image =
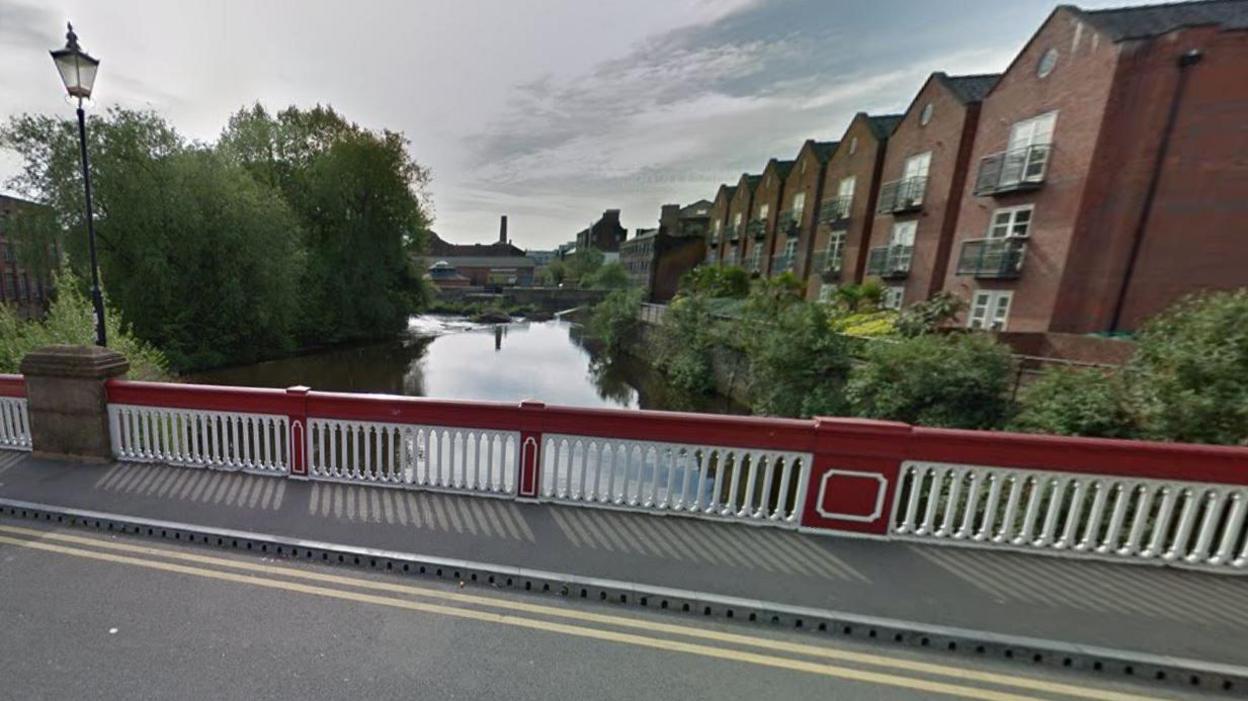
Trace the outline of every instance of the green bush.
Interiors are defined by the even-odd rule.
[[[964,306],[964,302],[957,296],[947,291],[942,291],[923,301],[912,305],[898,315],[895,324],[896,332],[903,336],[912,337],[932,333],[944,323],[953,319]]]
[[[95,317],[91,302],[81,290],[79,281],[68,271],[62,271],[57,277],[55,297],[44,320],[21,320],[10,305],[0,304],[0,372],[18,373],[22,358],[31,351],[51,344],[92,345],[95,341]],[[162,353],[134,337],[124,325],[118,311],[110,306],[106,311],[106,330],[109,347],[125,356],[130,362],[129,378],[144,380],[166,379],[169,375],[168,363]]]
[[[846,407],[843,388],[850,369],[849,342],[845,337],[834,332],[826,308],[816,304],[794,304],[784,309],[772,324],[757,329],[755,339],[747,345],[752,375],[753,408],[756,413],[781,416],[801,417],[844,414]]]
[[[586,275],[582,282],[583,287],[606,290],[619,290],[631,286],[631,279],[623,265],[617,262],[605,264]]]
[[[981,334],[960,334],[948,336],[927,335],[893,341],[876,341],[866,349],[864,362],[853,370],[847,388],[848,398],[855,414],[862,417],[894,420],[930,426],[982,429],[999,428],[1008,417],[1010,405],[1007,395],[1011,372],[1011,360],[1008,348]]]
[[[1019,412],[1009,425],[1009,429],[1027,432],[1082,436],[1120,438],[1132,438],[1138,435],[1139,429],[1126,392],[1119,375],[1096,369],[1053,368],[1048,370],[1024,389],[1021,399]]]
[[[1126,370],[1132,397],[1137,404],[1143,433],[1148,437],[1161,440],[1224,444],[1248,444],[1248,289],[1185,298],[1145,324],[1138,335],[1137,349]]]
[[[623,348],[624,342],[634,335],[639,324],[638,313],[643,297],[643,292],[639,289],[622,289],[611,292],[604,300],[594,307],[589,324],[590,334],[602,342],[608,356],[619,353]]]
[[[734,266],[715,266],[701,265],[686,273],[681,282],[682,291],[701,294],[713,298],[745,298],[750,292],[750,276],[744,269]]]
[[[714,391],[714,379],[710,354],[714,345],[711,331],[713,319],[708,301],[703,295],[679,295],[667,307],[659,333],[656,364],[676,388],[695,394],[708,394]]]

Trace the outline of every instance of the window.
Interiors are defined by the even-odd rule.
[[[884,309],[901,309],[904,294],[904,286],[898,285],[885,288],[881,303]]]
[[[927,176],[929,171],[931,156],[931,152],[925,152],[906,159],[904,167],[903,178],[907,179]]]
[[[753,272],[761,271],[761,259],[762,247],[756,245],[751,249],[749,260],[749,270]]]
[[[847,235],[847,231],[833,231],[830,235],[826,249],[827,267],[835,269],[839,269],[839,264],[841,260]]]
[[[934,112],[934,107],[932,103],[927,103],[922,109],[919,117],[920,125],[925,126],[930,122]]]
[[[733,216],[733,225],[735,228],[739,228],[741,224],[742,220],[743,214],[742,212],[736,212]]]
[[[1030,119],[1017,122],[1011,127],[1005,161],[999,185],[1011,185],[1021,182],[1037,182],[1043,179],[1051,147],[1057,112],[1049,112]]]
[[[890,235],[889,246],[913,246],[917,229],[917,222],[912,220],[904,221],[894,222]]]
[[[714,225],[714,232],[717,237],[720,233],[722,228],[722,221],[716,218]]]
[[[994,211],[987,237],[991,239],[1010,237],[1028,237],[1033,211],[1033,205],[1026,205],[1017,207],[1001,208]]]
[[[842,201],[844,209],[847,213],[851,207],[856,183],[856,179],[853,175],[842,179],[838,186],[838,198]]]
[[[791,238],[785,242],[784,255],[791,260],[796,254],[798,240],[793,238]]]
[[[1058,57],[1058,51],[1054,48],[1049,48],[1040,58],[1038,62],[1036,71],[1037,77],[1042,79],[1051,74],[1055,67]]]
[[[974,293],[973,302],[967,324],[969,328],[1002,331],[1006,330],[1008,314],[1012,296],[1012,291],[992,290],[979,290]]]
[[[1012,151],[1034,145],[1046,145],[1051,143],[1057,112],[1053,111],[1032,118],[1015,123],[1011,128],[1007,150]]]
[[[758,218],[765,221],[769,215],[769,203],[765,203],[760,206],[758,212]]]
[[[794,194],[792,201],[792,210],[795,218],[800,219],[803,213],[805,200],[805,192],[799,192]]]
[[[806,159],[802,159],[801,161],[800,168],[800,173],[804,174],[806,171],[807,164]]]
[[[855,154],[858,146],[858,137],[855,136],[851,138],[849,146],[849,154],[851,155]]]

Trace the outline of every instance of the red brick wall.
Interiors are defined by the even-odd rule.
[[[732,200],[728,195],[728,190],[726,186],[721,186],[718,190],[709,213],[708,228],[708,245],[713,236],[717,241],[714,246],[707,245],[708,256],[712,250],[716,255],[716,264],[719,265],[722,261],[726,243],[726,230],[730,222],[729,211]]]
[[[743,267],[746,235],[745,237],[744,228],[748,222],[752,209],[754,197],[746,177],[744,175],[739,181],[733,198],[730,203],[726,227],[733,222],[737,214],[741,213],[741,229],[738,233],[738,239],[735,246],[727,241],[722,251],[725,255],[732,246],[737,252],[735,265]]]
[[[865,115],[860,113],[851,122],[825,169],[823,178],[822,199],[836,198],[840,181],[846,177],[855,176],[856,182],[843,259],[844,265],[839,282],[843,284],[860,281],[865,262],[865,239],[873,223],[875,203],[878,186],[876,175],[882,165],[885,145],[876,140]],[[821,224],[816,229],[812,249],[815,254],[826,249],[830,232],[829,225]],[[823,280],[816,273],[807,280],[807,298],[816,299]],[[857,148],[850,152],[853,140],[857,138]]]
[[[757,240],[747,233],[743,233],[743,262],[748,261],[756,247],[761,247],[760,275],[767,276],[774,239],[775,220],[780,202],[779,198],[785,182],[779,175],[774,160],[768,163],[763,173],[763,178],[756,188],[750,213],[747,222],[759,218],[764,204],[769,208],[765,220],[765,239]]]
[[[926,152],[931,152],[930,170],[922,208],[917,214],[876,214],[867,248],[888,245],[894,221],[917,220],[914,251],[910,273],[904,281],[889,281],[893,285],[904,284],[903,305],[923,300],[943,286],[947,256],[954,232],[954,226],[969,153],[962,145],[968,115],[973,122],[979,109],[970,110],[937,78],[933,77],[922,88],[903,119],[889,139],[881,179],[886,182],[902,178],[906,158]],[[928,125],[920,124],[920,113],[928,103],[934,108]],[[973,140],[973,132],[966,137]]]
[[[793,169],[786,181],[782,193],[779,207],[781,211],[791,210],[794,196],[800,192],[805,193],[805,202],[799,222],[799,233],[792,273],[805,280],[807,259],[806,250],[810,245],[812,234],[811,227],[817,216],[818,202],[824,167],[814,150],[812,143],[808,141],[803,146],[796,159]],[[783,254],[788,238],[785,234],[778,231],[773,249],[773,255]]]
[[[1183,295],[1203,289],[1225,289],[1248,286],[1248,116],[1248,32],[1222,32],[1207,28],[1186,30],[1128,47],[1123,55],[1121,89],[1114,95],[1120,111],[1115,115],[1125,126],[1105,133],[1113,151],[1116,185],[1132,208],[1106,227],[1115,230],[1117,256],[1104,263],[1099,295],[1084,295],[1084,308],[1066,325],[1081,331],[1108,328],[1140,217],[1169,107],[1178,82],[1178,56],[1195,47],[1203,52],[1202,61],[1186,69],[1188,76],[1152,207],[1129,285],[1119,328],[1130,331]]]
[[[1008,289],[1015,290],[1006,328],[1011,331],[1046,331],[1053,324],[1060,282],[1073,271],[1067,264],[1082,200],[1085,196],[1084,182],[1092,164],[1117,63],[1118,47],[1065,9],[1058,9],[1033,37],[982,104],[967,180],[961,198],[957,230],[952,250],[955,257],[964,240],[985,237],[994,208],[1034,203],[1035,208],[1025,260],[1018,280],[981,280],[955,275],[956,265],[948,265],[945,288],[968,300],[975,289]],[[1057,109],[1052,151],[1044,185],[1038,190],[995,197],[976,197],[971,193],[981,157],[1006,149],[1010,127],[1016,122]],[[1047,78],[1038,78],[1035,68],[1042,54],[1051,47],[1059,51],[1056,67]],[[1086,197],[1094,201],[1104,193],[1089,190]]]

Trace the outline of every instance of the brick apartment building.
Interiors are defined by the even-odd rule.
[[[16,307],[18,314],[24,317],[40,317],[46,309],[52,290],[51,281],[46,271],[35,272],[26,269],[20,264],[18,252],[13,240],[14,218],[25,208],[39,207],[36,203],[10,196],[0,195],[0,303]],[[49,254],[53,265],[59,256],[54,250]]]
[[[820,200],[824,171],[829,158],[836,148],[836,142],[820,142],[812,139],[805,141],[794,160],[794,166],[785,181],[779,204],[780,210],[777,214],[772,259],[769,271],[772,276],[788,272],[805,279],[817,210],[816,203]]]
[[[780,160],[773,158],[767,164],[762,173],[762,179],[756,187],[753,196],[753,201],[742,242],[742,265],[748,272],[768,277],[775,239],[775,228],[785,181],[796,163],[792,160]]]
[[[746,267],[746,246],[748,239],[747,229],[754,203],[755,193],[763,178],[762,174],[742,174],[729,203],[728,218],[725,228],[725,241],[720,262],[724,265]]]
[[[882,179],[867,247],[866,276],[880,278],[887,286],[884,305],[894,308],[925,299],[941,289],[944,282],[979,116],[980,102],[1000,75],[949,76],[938,71],[927,79],[890,135],[883,163]]]
[[[708,224],[713,204],[705,199],[688,205],[662,205],[658,228],[638,230],[634,238],[623,242],[619,249],[620,261],[627,271],[633,283],[644,290],[649,301],[665,301],[671,299],[677,291],[681,277],[705,259]]]
[[[577,251],[593,248],[607,254],[618,253],[621,244],[627,236],[627,231],[620,222],[620,209],[609,209],[604,211],[601,217],[587,228],[577,232],[575,239]]]
[[[965,320],[968,325],[1026,332],[1098,332],[1128,330],[1188,292],[1248,285],[1248,248],[1242,235],[1248,203],[1248,19],[1248,1],[1220,0],[1092,11],[1062,5],[1051,14],[983,100],[972,160],[973,170],[961,202],[956,247],[957,264],[948,272],[944,286],[971,302]]]
[[[737,187],[733,185],[721,184],[717,191],[708,213],[708,226],[706,263],[712,265],[718,264],[724,257],[728,242],[726,232],[730,220],[729,216],[732,201]]]
[[[851,121],[828,160],[824,171],[814,232],[810,242],[809,257],[811,264],[806,270],[806,294],[808,299],[815,299],[825,295],[838,285],[860,281],[865,260],[866,240],[873,222],[875,204],[881,170],[889,136],[902,115],[870,115],[859,112]]]

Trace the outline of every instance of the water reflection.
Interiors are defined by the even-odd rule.
[[[426,315],[412,318],[408,334],[391,342],[325,351],[249,365],[199,373],[185,378],[193,382],[270,387],[283,387],[304,384],[321,390],[373,392],[455,399],[489,400],[513,402],[534,398],[550,404],[596,407],[643,408],[738,413],[744,410],[725,399],[690,398],[672,389],[646,365],[630,358],[608,363],[603,360],[594,344],[583,336],[579,325],[560,320],[479,326],[457,318]]]

